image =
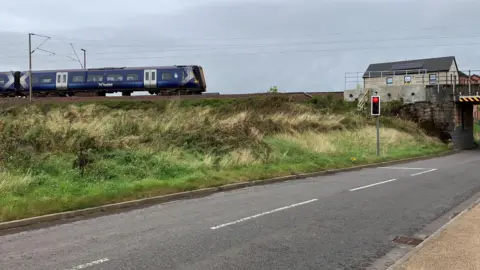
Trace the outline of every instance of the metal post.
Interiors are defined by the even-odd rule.
[[[88,69],[86,67],[86,50],[84,49],[80,49],[83,51],[84,55],[84,69]]]
[[[469,70],[468,83],[469,91],[469,95],[471,95],[471,70]]]
[[[453,93],[454,97],[453,95],[453,100],[456,101],[457,100],[456,97],[456,84],[454,83],[452,89]]]
[[[32,59],[31,54],[32,56],[31,41],[31,37],[32,33],[29,33],[29,101],[32,102],[32,85],[33,81],[32,76]]]
[[[357,88],[359,84],[359,74],[360,73],[356,72],[356,76]]]
[[[380,116],[377,116],[376,127],[377,143],[377,147],[376,152],[377,156],[380,156],[380,131],[379,133],[380,125]]]

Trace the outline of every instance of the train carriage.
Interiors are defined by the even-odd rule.
[[[155,66],[151,67],[136,67],[81,69],[50,70],[32,71],[32,91],[36,96],[55,95],[74,95],[81,92],[95,94],[103,97],[106,93],[111,93],[120,92],[124,95],[129,95],[134,91],[147,91],[151,94],[161,95],[180,94],[201,94],[206,91],[206,84],[202,66]],[[21,72],[0,72],[0,88],[2,96],[9,95],[28,95],[30,79],[27,71]]]

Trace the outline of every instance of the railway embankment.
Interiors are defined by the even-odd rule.
[[[375,119],[355,112],[355,104],[326,96],[299,101],[282,95],[236,99],[174,100],[143,101],[111,100],[80,103],[29,104],[0,108],[0,221],[7,221],[58,212],[97,206],[104,204],[225,184],[330,169],[431,154],[448,150],[449,146],[438,139],[427,135],[418,124],[396,117],[391,105],[382,105],[381,156],[376,157],[376,136]]]

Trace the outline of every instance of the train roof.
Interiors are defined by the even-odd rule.
[[[91,68],[86,70],[84,69],[60,69],[38,70],[32,70],[32,72],[76,72],[93,71],[97,71],[118,70],[134,70],[155,69],[172,69],[184,67],[195,67],[193,66],[201,67],[198,65],[172,65],[170,66],[154,66],[132,67],[109,67]],[[0,75],[2,73],[11,73],[16,71],[0,71]],[[21,71],[24,72],[29,72],[27,71]]]

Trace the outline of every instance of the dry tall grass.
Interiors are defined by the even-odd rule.
[[[6,111],[0,114],[0,162],[4,169],[0,173],[0,220],[6,220],[69,209],[91,206],[133,197],[190,189],[229,182],[283,174],[295,170],[299,172],[352,165],[351,157],[355,157],[356,163],[375,161],[375,129],[370,120],[350,112],[342,114],[284,101],[274,102],[266,100],[254,105],[242,104],[222,107],[210,106],[189,106],[176,102],[160,105],[145,106],[141,109],[135,108],[110,108],[99,104],[60,106],[56,107],[33,106]],[[413,123],[401,120],[385,118],[387,126],[381,128],[381,147],[383,158],[395,158],[437,152],[446,148],[439,140],[427,136]],[[90,159],[85,176],[80,176],[78,170],[72,167],[79,149],[90,149]]]

